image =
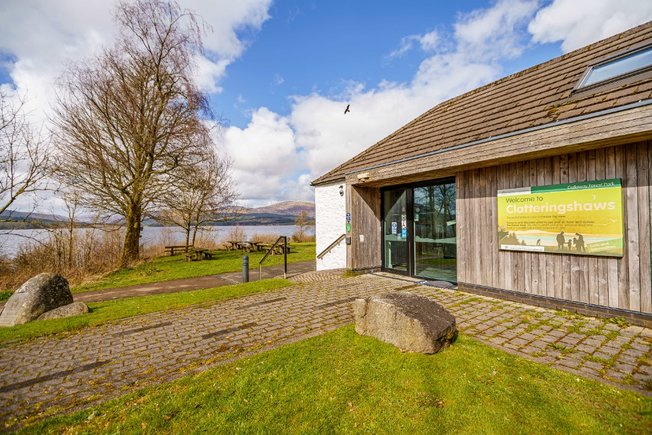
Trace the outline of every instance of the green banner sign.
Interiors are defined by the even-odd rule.
[[[503,190],[499,190],[497,195],[498,213],[498,233],[500,250],[536,252],[548,252],[581,255],[592,255],[621,257],[623,253],[623,220],[621,179],[603,180]]]

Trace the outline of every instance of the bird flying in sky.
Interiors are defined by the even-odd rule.
[[[344,114],[346,114],[350,112],[350,104],[348,104],[344,112]]]

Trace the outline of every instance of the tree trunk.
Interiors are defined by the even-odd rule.
[[[141,220],[142,212],[138,206],[134,206],[131,212],[126,215],[126,232],[121,257],[120,267],[126,267],[135,262],[139,259],[140,231]]]
[[[197,233],[198,227],[196,224],[193,229],[193,233],[192,240],[193,246],[195,243]]]
[[[74,238],[74,223],[71,222],[69,227],[68,230],[68,251],[67,266],[69,270],[71,270],[73,265],[73,260]]]
[[[190,235],[190,227],[189,225],[186,229],[185,227],[185,245],[187,249],[189,247]],[[194,239],[193,241],[193,246],[194,244]]]

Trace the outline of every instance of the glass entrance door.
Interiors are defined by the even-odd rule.
[[[408,190],[404,188],[388,190],[383,192],[383,241],[384,267],[390,269],[406,273],[409,273],[408,264],[408,221],[407,196]]]
[[[414,188],[413,212],[414,238],[413,248],[414,268],[414,276],[456,282],[456,210],[455,205],[456,191],[454,182],[444,182],[425,186]]]

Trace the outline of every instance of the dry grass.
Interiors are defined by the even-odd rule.
[[[278,235],[272,234],[262,234],[256,233],[258,234],[254,234],[249,238],[251,242],[262,243],[266,243],[271,244],[275,242],[278,238]]]
[[[108,229],[86,228],[82,230],[75,230],[71,237],[68,231],[60,229],[51,229],[46,239],[39,241],[35,241],[22,245],[13,259],[5,259],[0,266],[0,290],[15,289],[28,279],[35,275],[44,272],[63,274],[69,281],[73,285],[96,275],[105,273],[117,268],[122,245],[123,233],[118,229]]]
[[[304,231],[297,231],[293,233],[292,237],[292,241],[301,243],[304,242],[315,242],[315,235],[312,235],[308,234]]]

